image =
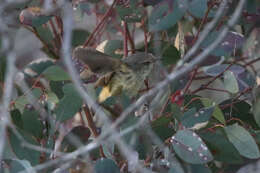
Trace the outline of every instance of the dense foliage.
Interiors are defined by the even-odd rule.
[[[1,163],[0,172],[7,173],[30,172],[66,172],[75,173],[83,172],[110,173],[124,172],[211,173],[228,173],[259,172],[260,156],[260,111],[258,65],[260,58],[260,4],[258,0],[113,0],[74,0],[70,1],[52,0],[38,0],[10,1],[3,0],[0,4],[0,93],[1,100],[0,115],[0,157]],[[101,88],[95,88],[94,83],[99,76],[94,75],[83,81],[84,88],[66,62],[78,72],[81,67],[70,59],[72,50],[79,45],[95,48],[117,59],[126,57],[136,52],[149,52],[160,59],[143,85],[137,96],[131,97],[125,93],[111,97],[101,104],[95,104]],[[35,40],[23,39],[17,35],[26,29]],[[40,49],[31,51],[30,46],[40,43]],[[30,57],[36,52],[41,52],[35,60]],[[24,49],[22,53],[15,48],[21,44]]]

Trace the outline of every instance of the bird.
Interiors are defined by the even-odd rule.
[[[136,96],[143,85],[145,80],[149,75],[153,69],[155,63],[157,58],[150,53],[143,52],[139,52],[131,55],[122,59],[119,59],[98,51],[96,49],[88,47],[78,46],[73,50],[72,57],[75,61],[78,61],[82,64],[86,65],[88,67],[80,71],[80,78],[84,79],[88,78],[90,73],[96,74],[100,78],[95,82],[95,87],[103,87],[98,97],[98,102],[101,103],[110,97],[113,96],[119,95],[123,92],[130,96]]]

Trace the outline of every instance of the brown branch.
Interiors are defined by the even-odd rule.
[[[197,73],[198,69],[198,68],[197,66],[194,70],[193,74],[191,76],[190,80],[189,80],[187,85],[186,86],[184,90],[184,94],[187,93],[187,92],[191,85],[193,80],[194,80],[195,77]]]
[[[114,1],[110,7],[104,15],[100,22],[96,27],[89,37],[88,38],[83,45],[83,47],[87,47],[95,36],[96,33],[98,32],[105,21],[105,19],[106,21],[112,11],[114,7],[117,3],[119,0],[114,0]]]
[[[131,48],[131,52],[134,53],[135,53],[135,45],[133,39],[130,34],[128,27],[127,25],[125,29],[126,29],[127,36],[130,43]]]
[[[255,59],[250,61],[244,65],[247,66],[252,65],[254,63],[258,61],[260,61],[260,57],[259,57]]]
[[[225,92],[229,94],[230,94],[230,92],[226,90],[222,89],[212,88],[208,87],[204,87],[203,89],[215,91],[221,92]]]
[[[124,57],[127,57],[128,55],[128,43],[127,45],[128,41],[127,26],[127,22],[123,21],[124,31],[124,42],[123,46],[124,50]]]
[[[90,113],[89,109],[85,106],[84,105],[83,109],[85,113],[87,121],[88,121],[88,126],[91,130],[95,138],[96,138],[100,135],[99,134],[96,127],[91,114]],[[101,157],[106,157],[103,150],[102,146],[100,146],[100,149],[99,147]]]
[[[223,73],[227,71],[233,64],[229,64],[229,66],[222,72],[213,78],[207,83],[203,85],[202,85],[197,89],[192,92],[192,94],[194,94],[203,89],[206,88],[217,79],[221,76],[223,75]]]
[[[209,7],[208,8],[202,21],[200,25],[197,33],[195,37],[192,41],[192,45],[195,43],[198,38],[203,25],[205,24],[208,18],[209,13],[211,9],[212,9],[215,4],[216,3],[210,3]]]

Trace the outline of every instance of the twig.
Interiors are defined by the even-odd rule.
[[[207,36],[209,32],[213,29],[217,22],[223,14],[225,7],[227,3],[227,0],[223,0],[220,5],[220,7],[216,13],[215,17],[214,18],[211,22],[207,24],[201,33],[199,37],[196,42],[192,47],[186,54],[183,58],[183,63],[191,59],[189,58],[192,58],[192,54],[193,56],[199,48],[200,45]],[[181,62],[180,66],[182,64]]]
[[[256,59],[252,60],[245,64],[245,66],[248,66],[253,64],[258,61],[260,61],[260,57],[257,57],[259,58],[254,58]]]
[[[135,45],[133,39],[130,34],[128,27],[127,25],[125,29],[126,29],[126,32],[128,37],[129,43],[130,41],[131,51],[133,53],[135,53]]]
[[[112,4],[105,14],[104,15],[100,22],[96,27],[94,30],[83,45],[83,47],[87,47],[90,43],[94,37],[95,35],[100,29],[106,19],[108,18],[114,7],[117,3],[119,0],[114,0]]]
[[[209,13],[211,9],[212,9],[215,4],[214,1],[212,4],[211,2],[205,14],[201,23],[200,24],[199,28],[195,37],[192,41],[192,45],[195,43],[198,38],[199,35],[203,25],[205,24],[208,18]]]
[[[124,47],[123,45],[124,49],[124,57],[127,57],[128,55],[128,43],[127,45],[128,39],[127,28],[127,24],[124,20],[123,22],[124,30]]]
[[[198,67],[196,67],[193,72],[193,73],[190,78],[190,80],[189,80],[187,85],[186,86],[184,90],[184,94],[187,93],[187,92],[191,85],[193,80],[194,80],[195,77],[197,73],[198,69]]]
[[[96,139],[99,135],[99,134],[96,127],[91,114],[90,115],[89,109],[85,106],[84,105],[83,109],[85,113],[87,121],[88,121],[88,126],[91,130],[95,138],[96,136]],[[106,157],[103,150],[102,146],[100,146],[99,149],[101,157],[107,158]]]
[[[198,88],[191,93],[194,94],[205,88],[206,88],[217,79],[221,76],[228,70],[229,70],[229,68],[234,64],[229,64],[227,68],[226,66],[226,69],[213,78],[208,82],[207,83],[202,85]]]

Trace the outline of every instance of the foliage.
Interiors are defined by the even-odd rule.
[[[259,161],[260,131],[259,91],[257,63],[260,59],[259,54],[260,42],[259,37],[260,3],[256,0],[247,0],[235,26],[228,26],[235,10],[237,10],[240,1],[228,1],[219,19],[189,59],[185,59],[186,53],[192,49],[208,26],[216,17],[221,6],[221,1],[209,0],[115,0],[110,5],[106,1],[90,0],[73,0],[61,5],[55,1],[49,1],[52,9],[47,11],[45,1],[28,0],[21,2],[5,2],[6,6],[0,4],[7,15],[15,15],[15,21],[20,23],[14,28],[8,23],[7,28],[13,28],[12,32],[18,33],[20,28],[27,29],[42,44],[39,50],[47,56],[47,60],[32,60],[17,72],[10,64],[14,49],[9,44],[15,44],[14,35],[0,27],[0,117],[2,122],[7,116],[8,124],[0,123],[0,133],[4,146],[3,153],[0,146],[0,172],[16,173],[20,171],[35,172],[52,172],[64,169],[71,173],[90,172],[102,173],[107,172],[146,172],[191,173],[225,173],[242,172],[246,168],[254,166],[253,162]],[[73,76],[62,62],[65,58],[63,48],[66,38],[66,9],[75,10],[73,17],[75,26],[84,25],[84,27],[72,27],[70,53],[78,46],[92,47],[118,60],[136,52],[149,52],[158,58],[151,73],[144,82],[143,88],[139,91],[137,96],[132,97],[125,93],[111,97],[103,103],[95,104],[101,88],[93,86],[99,76],[90,72],[87,79],[82,80],[82,86],[88,97],[80,92]],[[207,56],[207,59],[198,64],[194,63],[200,58],[200,54],[208,51],[210,45],[215,43],[225,28],[229,28],[224,38]],[[71,64],[78,73],[89,68],[80,61],[73,59]],[[91,16],[96,16],[97,26],[85,26]],[[145,101],[137,99],[150,92],[154,93],[145,96]],[[135,109],[128,112],[130,105],[136,105]],[[12,89],[11,96],[6,97],[8,89]],[[33,42],[22,43],[29,47]],[[191,64],[190,70],[183,70]],[[16,72],[13,77],[10,71]],[[6,37],[12,38],[7,42]],[[176,76],[181,72],[183,76]],[[174,75],[177,79],[171,80]],[[20,56],[18,51],[15,56]]]

